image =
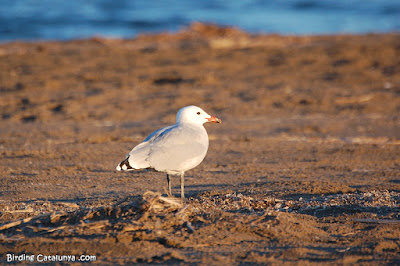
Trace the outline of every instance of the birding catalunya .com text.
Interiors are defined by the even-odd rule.
[[[9,262],[76,262],[87,262],[96,261],[97,257],[94,255],[58,255],[60,254],[55,255],[37,254],[38,255],[32,254],[6,254],[6,261]]]

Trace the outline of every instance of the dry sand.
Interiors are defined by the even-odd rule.
[[[235,29],[195,24],[180,33],[140,36],[133,40],[94,39],[63,42],[8,43],[0,45],[0,230],[0,262],[5,262],[6,254],[96,255],[96,263],[242,264],[246,263],[293,264],[400,264],[400,34],[305,36],[250,35]],[[130,149],[154,130],[174,122],[177,110],[192,103],[223,119],[223,125],[206,125],[210,138],[210,147],[204,163],[186,174],[187,200],[184,204],[156,193],[165,195],[166,179],[164,174],[146,171],[123,173],[115,172],[115,166]],[[173,179],[173,190],[179,198],[179,177]]]

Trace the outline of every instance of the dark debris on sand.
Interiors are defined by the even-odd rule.
[[[104,254],[97,254],[102,262],[139,263],[173,263],[193,261],[204,262],[205,259],[198,256],[198,252],[209,252],[215,257],[215,250],[222,254],[230,251],[224,250],[224,246],[237,241],[245,241],[254,246],[252,253],[236,253],[236,261],[241,262],[265,262],[290,261],[290,252],[304,253],[309,260],[341,260],[344,253],[352,252],[367,262],[385,256],[394,262],[398,257],[399,247],[391,240],[376,243],[367,232],[377,230],[395,230],[394,235],[399,234],[400,222],[400,193],[385,191],[358,192],[345,194],[321,195],[310,197],[305,196],[289,199],[281,199],[270,196],[256,197],[235,192],[226,193],[206,192],[190,198],[184,204],[179,198],[165,197],[158,193],[148,191],[141,197],[128,197],[108,206],[90,208],[71,203],[32,202],[6,209],[3,203],[2,216],[10,213],[18,216],[43,212],[43,204],[47,205],[46,209],[54,211],[30,216],[0,225],[0,244],[4,249],[2,256],[13,250],[12,243],[19,245],[28,244],[32,238],[40,239],[45,243],[55,243],[61,239],[86,246],[88,241],[97,239],[95,243],[111,243],[124,246],[125,252],[132,253],[132,258],[117,259],[103,258]],[[150,256],[138,253],[134,248],[155,244],[160,246],[160,253],[156,252]],[[326,230],[324,223],[339,223],[335,228]],[[286,234],[290,242],[280,240],[278,234]],[[365,241],[362,249],[354,247],[359,241]],[[316,245],[323,243],[324,248],[319,251]],[[361,231],[366,235],[358,235]],[[304,239],[305,234],[309,239]]]

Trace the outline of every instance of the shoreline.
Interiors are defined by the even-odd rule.
[[[126,42],[150,39],[156,39],[160,40],[200,37],[204,38],[221,37],[226,37],[230,38],[232,37],[243,36],[256,38],[267,37],[296,38],[311,38],[315,39],[322,38],[345,37],[377,36],[392,35],[399,35],[400,31],[377,32],[355,33],[346,32],[327,34],[289,34],[254,32],[248,32],[237,27],[229,26],[219,26],[215,24],[209,23],[194,22],[188,26],[174,32],[164,31],[166,32],[148,33],[141,33],[131,37],[127,38],[112,37],[104,36],[100,34],[89,37],[78,38],[61,40],[62,39],[41,39],[27,40],[21,39],[0,41],[0,46],[25,43],[30,44],[57,43],[83,42],[92,41],[98,41],[100,42],[105,41]]]

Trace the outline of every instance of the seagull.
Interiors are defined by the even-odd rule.
[[[116,170],[130,171],[140,169],[153,169],[159,172],[165,172],[167,177],[168,195],[172,196],[171,189],[170,175],[180,175],[181,179],[181,198],[184,199],[184,173],[189,170],[199,165],[205,157],[208,149],[209,143],[208,135],[203,125],[207,122],[222,123],[221,119],[208,114],[199,107],[193,105],[182,108],[178,111],[175,124],[157,130],[152,133],[141,143],[136,146],[130,151],[125,160],[118,164]]]

